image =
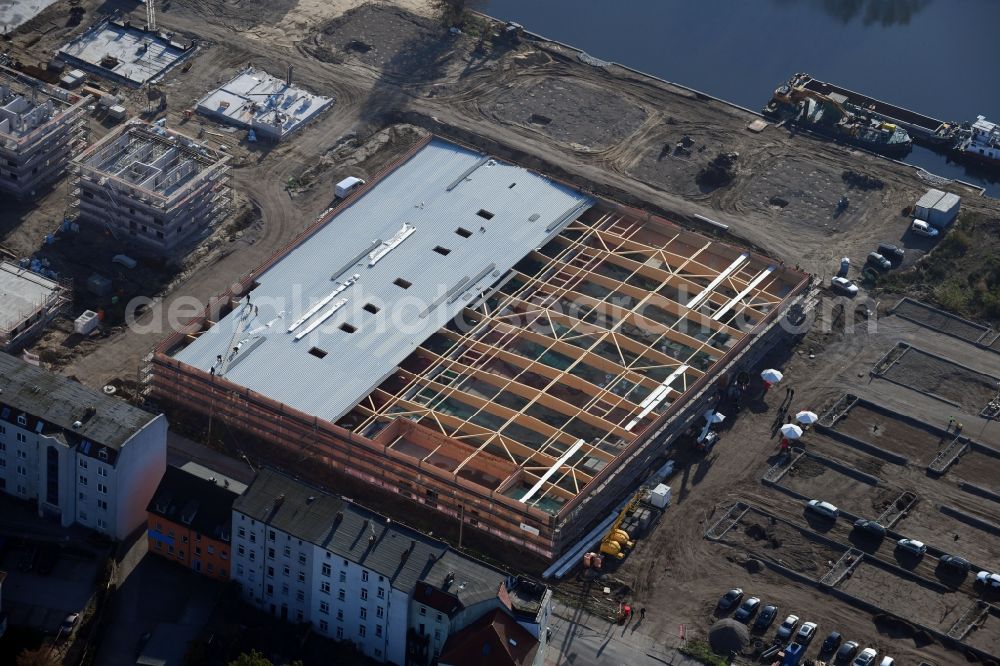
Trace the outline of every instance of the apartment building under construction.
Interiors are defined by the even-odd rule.
[[[554,558],[608,513],[677,435],[699,422],[729,375],[752,365],[790,334],[781,324],[792,304],[803,300],[809,277],[762,257],[562,185],[542,175],[436,138],[420,145],[252,273],[209,310],[160,344],[152,358],[151,387],[156,399],[200,412],[289,451],[314,469],[317,464],[408,499],[547,558]]]
[[[181,134],[156,125],[134,121],[120,127],[92,146],[73,161],[72,169],[76,177],[73,188],[74,202],[80,222],[92,224],[110,232],[118,241],[155,254],[168,255],[205,234],[228,215],[231,200],[229,156],[214,151]]]
[[[59,178],[69,161],[86,143],[86,98],[46,84],[6,67],[0,67],[0,191],[20,199],[34,197],[41,188]]]

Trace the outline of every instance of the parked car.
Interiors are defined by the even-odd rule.
[[[842,635],[836,631],[832,631],[826,638],[822,644],[820,650],[820,654],[833,653],[841,643],[842,639]]]
[[[755,621],[752,629],[757,632],[765,632],[771,625],[776,617],[778,609],[775,605],[766,605],[760,612]]]
[[[855,641],[847,641],[841,645],[834,658],[834,663],[840,666],[847,666],[856,654],[859,648],[859,643]]]
[[[877,651],[872,648],[864,648],[853,661],[853,666],[873,666],[874,663],[877,656]]]
[[[941,564],[963,574],[967,574],[970,570],[971,566],[970,562],[959,556],[948,554],[944,554],[939,560]]]
[[[894,658],[887,656],[885,656],[880,663],[880,666],[893,666],[894,662]]]
[[[814,622],[804,622],[799,629],[796,635],[795,642],[803,645],[808,646],[813,639],[817,630],[817,624]]]
[[[829,519],[834,520],[839,516],[839,509],[831,503],[819,500],[810,500],[807,504],[807,509],[824,517]]]
[[[901,549],[915,556],[920,557],[924,555],[927,549],[924,543],[914,539],[904,538],[897,541],[897,546]]]
[[[756,597],[748,597],[732,617],[737,621],[747,625],[758,611],[760,606],[760,599]]]
[[[789,639],[797,627],[799,620],[798,616],[794,615],[787,616],[779,627],[776,633],[776,638],[782,641]]]
[[[877,250],[878,253],[890,261],[893,265],[897,265],[903,261],[905,254],[903,249],[895,245],[888,243],[879,243]]]
[[[875,267],[881,270],[888,270],[892,268],[892,263],[886,258],[878,252],[871,252],[867,255],[866,262],[867,264]]]
[[[1000,574],[986,571],[981,571],[977,574],[976,581],[977,583],[992,588],[1000,588]]]
[[[834,292],[853,297],[858,293],[859,289],[852,281],[844,277],[838,277],[840,276],[831,278],[831,288]]]
[[[887,529],[876,521],[860,518],[854,522],[854,529],[867,533],[867,534],[881,538],[885,536]]]
[[[911,226],[911,231],[915,234],[932,238],[939,236],[939,230],[929,224],[925,221],[917,219],[914,219]]]
[[[720,610],[727,611],[736,606],[741,600],[744,594],[742,588],[733,588],[724,594],[718,603],[718,607]]]
[[[79,613],[69,613],[65,618],[61,625],[61,630],[66,633],[70,633],[75,628],[80,616]]]

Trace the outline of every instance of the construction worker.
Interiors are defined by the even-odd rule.
[[[780,452],[783,454],[787,454],[790,447],[790,443],[787,437],[782,437],[780,444]]]
[[[640,609],[640,620],[644,620],[646,613],[646,609],[642,606]]]
[[[956,422],[956,421],[955,417],[951,416],[949,419],[947,431],[949,431],[955,426]]]

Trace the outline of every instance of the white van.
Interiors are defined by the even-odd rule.
[[[335,194],[337,199],[341,199],[345,198],[357,189],[365,184],[366,181],[352,176],[344,179],[338,183],[335,188]]]
[[[918,219],[914,219],[911,226],[911,231],[916,234],[928,237],[936,237],[939,233],[938,229],[930,225],[925,221]]]

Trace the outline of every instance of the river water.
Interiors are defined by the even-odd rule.
[[[499,19],[519,22],[528,30],[581,49],[598,58],[617,62],[758,111],[765,105],[774,89],[796,72],[808,72],[815,77],[943,120],[966,121],[981,115],[1000,123],[1000,0],[472,0],[471,6]],[[905,161],[921,166],[934,173],[983,186],[991,196],[1000,197],[1000,174],[957,164],[929,150],[916,146]]]

